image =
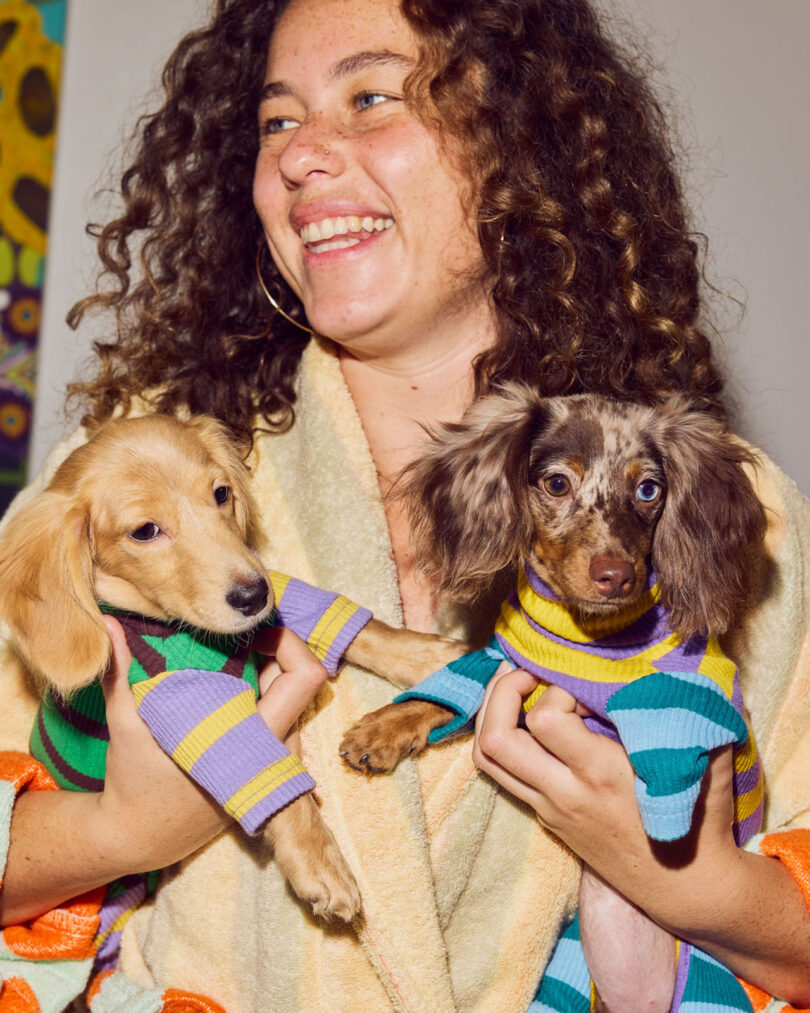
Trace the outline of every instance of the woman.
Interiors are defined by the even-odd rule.
[[[457,419],[476,393],[505,378],[522,378],[549,394],[592,389],[647,400],[682,389],[721,414],[720,381],[699,323],[698,271],[659,111],[639,78],[613,53],[583,0],[462,4],[373,0],[296,0],[287,4],[220,0],[211,27],[182,41],[165,72],[166,103],[143,127],[136,160],[124,179],[124,213],[101,233],[99,250],[118,287],[78,308],[113,307],[118,316],[118,340],[99,347],[100,377],[76,389],[90,398],[89,425],[123,408],[152,408],[211,412],[224,419],[247,446],[276,566],[354,597],[388,621],[483,641],[494,617],[495,601],[467,616],[438,605],[409,556],[407,519],[380,494],[421,448],[424,424]],[[186,989],[212,997],[230,1010],[525,1010],[577,891],[579,866],[568,849],[474,769],[468,742],[435,751],[372,783],[340,765],[336,744],[357,715],[391,700],[392,688],[363,672],[345,670],[306,713],[303,758],[319,784],[324,813],[360,880],[366,920],[356,931],[326,931],[308,921],[279,878],[232,834],[223,834],[188,860],[123,932],[123,969],[142,987]],[[220,820],[183,782],[175,785],[136,723],[119,679],[127,657],[119,644],[109,691],[121,734],[113,735],[113,781],[96,803],[30,796],[18,803],[3,893],[6,921],[24,917],[131,869],[177,860],[216,835]],[[801,995],[796,968],[806,937],[785,946],[779,926],[768,925],[777,971],[761,985]],[[605,828],[604,816],[588,811],[589,828],[554,827],[589,859]],[[808,918],[787,872],[773,886],[800,932]],[[130,281],[130,242],[142,239],[142,279]],[[625,861],[611,852],[611,875],[625,887]],[[58,851],[58,863],[38,844],[46,827]],[[73,846],[63,840],[64,805],[71,806]],[[731,924],[724,946],[734,955],[739,931]],[[786,819],[809,804],[797,791]],[[97,832],[87,809],[109,817]],[[140,756],[137,769],[125,766],[130,748]],[[766,472],[778,502],[782,480]],[[151,777],[162,777],[156,804]]]

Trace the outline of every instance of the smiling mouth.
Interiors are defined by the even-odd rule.
[[[300,236],[308,251],[318,254],[344,249],[359,245],[377,233],[385,231],[393,226],[394,221],[391,217],[353,216],[326,218],[320,221],[306,224],[300,229]]]

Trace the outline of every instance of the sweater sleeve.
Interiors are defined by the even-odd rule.
[[[725,744],[743,742],[749,737],[745,722],[719,687],[706,677],[698,674],[656,672],[628,684],[614,694],[607,702],[606,713],[615,726],[636,774],[635,791],[646,833],[654,839],[666,841],[679,839],[688,833],[710,751]]]
[[[273,571],[268,571],[275,599],[275,613],[278,624],[293,631],[304,641],[333,676],[339,668],[341,660],[347,648],[372,617],[371,611],[356,604],[345,596],[318,588],[298,579]]]
[[[495,645],[462,656],[395,698],[395,703],[411,699],[421,699],[440,704],[453,712],[454,716],[448,723],[430,732],[428,740],[434,744],[444,741],[452,736],[469,730],[482,703],[486,687],[500,666],[506,659]]]
[[[296,798],[315,787],[315,783],[297,756],[289,751],[269,729],[259,714],[253,689],[245,682],[225,673],[191,669],[184,669],[160,674],[132,686],[139,713],[162,748],[250,834],[258,834],[265,821]]]

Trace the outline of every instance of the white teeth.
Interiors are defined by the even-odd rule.
[[[392,218],[388,217],[375,218],[368,216],[361,218],[356,215],[346,217],[326,218],[318,222],[308,223],[301,228],[300,235],[303,242],[308,245],[331,239],[335,236],[364,232],[370,233],[383,231],[389,229],[394,223]],[[355,242],[349,245],[356,245]]]
[[[312,250],[311,252],[318,254],[328,252],[332,250],[345,249],[359,244],[361,240],[354,238],[347,238],[343,239],[336,239],[330,242],[326,242],[322,243]]]

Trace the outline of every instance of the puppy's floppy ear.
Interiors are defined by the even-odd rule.
[[[0,541],[0,615],[7,625],[14,643],[35,677],[48,683],[64,696],[90,682],[106,668],[110,654],[110,642],[99,610],[93,596],[92,558],[88,517],[69,495],[46,490],[10,519]]]
[[[233,494],[235,516],[237,524],[247,544],[255,549],[262,538],[258,521],[258,507],[251,491],[249,471],[241,458],[226,428],[217,420],[209,416],[193,416],[187,424],[198,436],[210,455],[224,471]]]
[[[483,591],[494,574],[530,551],[533,533],[529,499],[529,461],[532,443],[548,422],[549,412],[537,394],[524,385],[510,384],[475,401],[460,423],[443,425],[432,437],[422,456],[404,470],[394,493],[403,499],[409,512],[420,567],[437,581],[437,589],[459,600],[470,600]]]
[[[741,465],[754,463],[753,455],[730,435],[722,423],[679,397],[671,399],[658,411],[657,445],[662,458],[667,486],[665,505],[654,535],[652,557],[661,586],[663,603],[671,610],[673,626],[685,637],[698,633],[722,634],[731,626],[746,602],[752,576],[756,573],[766,527],[765,511]]]

